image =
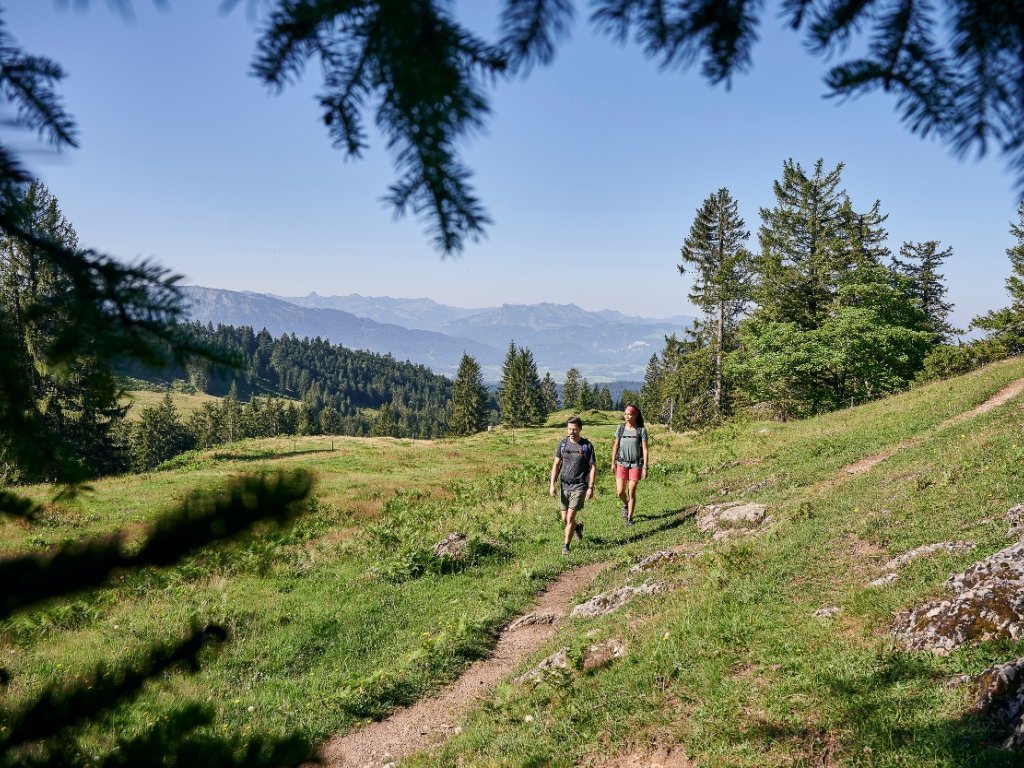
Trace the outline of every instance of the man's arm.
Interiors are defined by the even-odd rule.
[[[554,497],[555,494],[555,486],[558,476],[561,464],[561,459],[557,457],[554,460],[550,476],[550,487],[549,494]]]
[[[593,456],[592,454],[591,458],[587,492],[588,497],[592,498],[595,492],[595,486],[597,467]]]

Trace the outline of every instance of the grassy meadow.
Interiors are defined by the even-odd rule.
[[[241,733],[299,731],[319,741],[436,691],[487,651],[505,622],[526,610],[542,586],[564,570],[586,562],[612,562],[581,599],[627,582],[626,569],[650,551],[684,543],[693,554],[647,575],[675,586],[671,592],[639,599],[605,618],[567,620],[532,663],[567,644],[576,660],[588,644],[613,635],[627,641],[629,656],[604,668],[533,688],[505,682],[473,709],[461,733],[433,754],[412,757],[403,766],[606,766],[616,756],[641,754],[652,745],[675,746],[701,766],[1018,766],[1019,757],[996,750],[988,727],[963,715],[969,692],[945,681],[1024,655],[1024,643],[989,643],[940,657],[898,650],[888,631],[895,614],[940,594],[945,576],[1008,544],[1005,510],[1024,500],[1024,398],[967,421],[945,424],[1024,374],[1024,360],[1013,360],[864,406],[796,423],[739,422],[702,433],[672,434],[651,426],[653,467],[640,488],[636,527],[623,527],[608,462],[618,414],[584,413],[584,435],[594,441],[600,465],[597,495],[582,514],[588,538],[563,558],[556,502],[546,494],[553,451],[564,433],[564,412],[540,428],[482,433],[467,439],[436,441],[318,437],[251,441],[184,456],[149,474],[96,481],[92,492],[73,502],[52,503],[37,524],[0,522],[1,554],[39,550],[89,535],[142,531],[148,521],[196,488],[211,488],[228,476],[279,468],[306,468],[319,478],[308,513],[292,528],[206,551],[176,567],[123,576],[114,586],[14,617],[0,626],[0,665],[12,671],[11,696],[22,696],[53,679],[71,681],[106,658],[131,659],[153,639],[184,634],[192,622],[218,621],[230,628],[233,642],[209,657],[198,676],[169,675],[93,734],[97,754],[187,700],[216,708],[218,729]],[[697,531],[691,511],[697,504],[737,500],[769,504],[770,528],[757,537],[712,543]],[[922,544],[951,539],[976,540],[975,552],[936,554],[902,567],[898,582],[882,589],[864,588],[889,558]],[[455,530],[471,536],[470,557],[458,568],[443,568],[429,555],[434,543]],[[864,474],[846,477],[843,466],[903,443],[902,449]],[[824,605],[841,609],[833,619],[812,617]],[[36,487],[31,494],[45,500],[53,489]]]

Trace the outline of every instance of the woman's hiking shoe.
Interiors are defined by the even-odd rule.
[[[625,523],[627,527],[632,526],[634,526],[634,520],[631,518],[627,518],[626,523]]]
[[[583,538],[583,527],[584,527],[583,523],[577,523],[575,527],[575,534],[578,540],[582,542]]]
[[[562,550],[562,555],[569,555],[570,553],[570,549],[568,545],[563,545]]]
[[[624,520],[628,520],[628,504],[623,504],[621,510],[621,515]]]

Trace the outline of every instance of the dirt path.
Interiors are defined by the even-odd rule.
[[[441,743],[454,732],[457,720],[478,698],[487,693],[528,655],[549,640],[555,633],[558,619],[564,616],[574,595],[610,564],[597,562],[564,573],[547,587],[532,610],[536,615],[549,614],[552,620],[545,623],[535,623],[503,631],[492,653],[486,658],[472,664],[465,673],[436,697],[422,700],[382,721],[372,723],[329,740],[321,749],[321,759],[328,768],[379,768],[410,754]]]
[[[975,417],[988,412],[1005,403],[1024,392],[1024,379],[1018,379],[1006,385],[978,406],[948,419],[931,428],[929,432],[942,429],[946,427]],[[917,444],[925,440],[925,435],[904,440],[895,446],[879,453],[868,456],[848,465],[841,470],[840,476],[863,474],[879,463],[890,457],[900,450]],[[826,481],[825,485],[835,484],[836,480]]]

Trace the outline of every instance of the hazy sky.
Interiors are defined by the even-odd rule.
[[[703,199],[720,187],[730,188],[755,242],[760,208],[773,205],[772,185],[788,157],[809,169],[820,156],[829,168],[844,161],[844,185],[859,210],[880,199],[894,251],[904,241],[937,239],[955,251],[945,270],[957,324],[1006,302],[1008,228],[1017,208],[1013,179],[997,156],[958,162],[944,146],[909,135],[883,94],[841,105],[822,98],[824,63],[804,53],[798,39],[777,20],[777,4],[770,3],[751,74],[738,76],[730,91],[709,86],[696,71],[661,71],[637,49],[594,35],[582,1],[573,33],[551,67],[535,70],[528,79],[498,83],[488,128],[464,149],[477,189],[494,221],[485,240],[446,260],[433,251],[421,221],[396,220],[380,200],[396,176],[379,136],[363,160],[347,161],[332,147],[314,101],[320,85],[318,67],[309,68],[302,84],[273,95],[248,73],[260,24],[249,0],[222,14],[220,0],[170,0],[162,10],[148,0],[134,0],[135,18],[128,23],[99,0],[80,10],[77,0],[6,0],[6,28],[27,51],[57,59],[70,75],[59,88],[79,127],[80,150],[44,153],[28,133],[6,134],[57,197],[84,244],[125,259],[149,258],[184,275],[189,284],[291,295],[356,293],[376,296],[423,297],[464,307],[548,301],[650,316],[690,313],[689,280],[678,275],[679,248]],[[454,6],[484,32],[497,26],[492,2],[466,0]]]

